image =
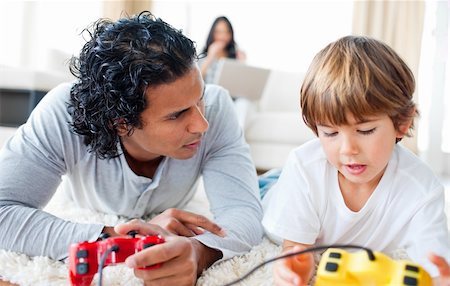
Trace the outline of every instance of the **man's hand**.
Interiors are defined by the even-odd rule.
[[[182,236],[190,237],[204,233],[204,229],[216,235],[224,237],[225,233],[221,227],[204,216],[174,208],[172,208],[165,211],[159,215],[147,222],[149,223],[158,225],[164,229],[174,234]]]
[[[274,267],[274,285],[279,285],[306,286],[311,278],[314,268],[314,259],[312,253],[305,253],[305,254],[293,256],[276,261]],[[283,251],[283,255],[290,253],[297,252],[306,248],[299,245],[287,248]]]
[[[165,243],[152,246],[128,257],[125,262],[127,266],[134,268],[134,273],[136,277],[143,279],[145,285],[195,285],[198,275],[207,267],[223,256],[220,251],[209,248],[192,238],[174,235],[163,229],[159,226],[146,223],[140,220],[134,220],[127,223],[115,226],[115,231],[120,234],[125,234],[132,230],[136,231],[141,235],[155,235],[159,234],[164,237]],[[156,269],[146,270],[136,269],[155,264],[162,263],[161,267]]]
[[[433,253],[430,253],[428,257],[430,261],[434,264],[435,264],[439,271],[440,275],[440,277],[436,279],[434,279],[433,284],[436,286],[450,286],[450,266],[444,258]]]

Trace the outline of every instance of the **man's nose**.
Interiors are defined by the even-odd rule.
[[[191,119],[188,126],[188,131],[191,133],[202,133],[206,132],[209,127],[209,123],[208,122],[204,116],[203,110],[204,109],[199,106],[197,106],[193,108],[191,116]]]

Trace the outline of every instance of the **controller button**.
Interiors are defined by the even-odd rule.
[[[99,240],[104,240],[110,237],[111,236],[107,233],[101,233],[99,237]]]
[[[411,265],[406,265],[405,267],[405,271],[406,270],[412,271],[417,273],[419,272],[419,268],[415,266]]]
[[[82,275],[86,274],[87,272],[88,274],[89,269],[89,265],[86,263],[80,263],[76,265],[76,273]]]
[[[151,247],[157,244],[149,243],[145,243],[143,247],[144,247],[144,249]]]
[[[138,233],[138,232],[133,230],[131,231],[130,231],[126,234],[132,236],[134,239]]]
[[[79,258],[84,258],[88,257],[88,251],[86,250],[80,250],[76,252],[76,257]]]
[[[325,266],[325,270],[331,272],[336,272],[338,269],[338,264],[336,263],[331,262],[327,262]]]
[[[340,260],[341,256],[341,253],[335,252],[331,252],[329,255],[330,258],[339,258]]]
[[[405,276],[403,282],[404,285],[413,286],[414,286],[418,285],[418,281],[417,279],[413,277]]]

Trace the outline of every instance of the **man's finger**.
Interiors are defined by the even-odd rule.
[[[188,228],[194,233],[196,234],[194,235],[199,235],[204,233],[205,232],[202,228],[198,227],[195,225],[187,223],[186,226]]]
[[[185,224],[192,224],[202,228],[210,232],[223,237],[225,236],[225,231],[221,227],[204,216],[190,212],[178,209],[171,209],[167,211],[169,215],[173,216],[181,222]]]
[[[182,224],[182,223],[177,220],[175,222],[171,223],[169,227],[166,229],[177,235],[188,237],[191,237],[196,235],[195,231],[193,230],[187,225]]]
[[[186,248],[190,247],[188,238],[182,238],[178,236],[172,236],[167,238],[165,243],[155,245],[145,249],[130,256],[125,260],[126,265],[131,268],[140,268],[160,263],[164,263],[173,259],[181,255]]]
[[[159,226],[157,225],[147,223],[141,220],[135,219],[131,220],[131,221],[115,226],[114,229],[117,233],[124,235],[128,234],[131,231],[135,231],[140,234],[143,235],[161,235],[165,236],[168,235],[167,231],[166,231]]]

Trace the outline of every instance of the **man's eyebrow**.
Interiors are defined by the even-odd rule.
[[[174,111],[169,113],[169,114],[166,115],[166,117],[171,117],[175,115],[178,115],[188,110],[190,107],[183,109]],[[203,89],[201,96],[199,100],[200,101],[204,98],[205,92],[205,86],[204,84]]]

